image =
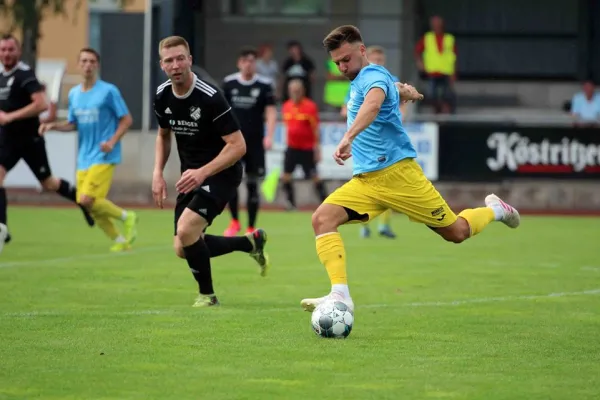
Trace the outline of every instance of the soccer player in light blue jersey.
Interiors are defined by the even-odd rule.
[[[457,216],[428,179],[415,159],[417,154],[403,126],[399,107],[401,102],[419,100],[423,98],[412,86],[394,82],[392,75],[384,67],[370,63],[360,32],[355,26],[345,25],[335,29],[324,39],[323,44],[340,70],[351,82],[351,91],[348,105],[347,131],[341,140],[333,156],[334,160],[341,165],[352,156],[353,160],[353,178],[335,191],[322,203],[312,216],[312,223],[316,238],[316,246],[319,259],[325,266],[332,286],[330,294],[319,298],[307,298],[300,301],[304,310],[312,311],[325,300],[332,299],[343,301],[353,310],[354,304],[349,292],[346,271],[346,254],[338,227],[347,223],[359,223],[368,221],[389,209],[405,214],[410,220],[424,224],[448,241],[458,244],[479,233],[492,221],[500,221],[514,229],[521,223],[518,211],[493,194],[486,196],[484,207],[464,210]]]
[[[395,234],[391,228],[392,209],[388,209],[379,216],[379,222],[378,231],[380,236],[392,239],[396,238]],[[374,45],[367,48],[367,57],[370,63],[386,67],[386,55],[383,47]],[[360,236],[363,238],[369,238],[371,233],[369,223],[366,222],[362,224],[360,231]],[[347,116],[347,104],[350,99],[350,89],[349,89],[340,113],[345,119]],[[401,102],[400,107],[400,111],[402,115],[402,121],[405,121],[407,112],[406,102]],[[399,77],[392,75],[393,82],[400,82]]]
[[[121,139],[132,124],[132,119],[121,93],[116,86],[97,78],[97,72],[101,56],[93,49],[85,48],[80,51],[79,65],[84,79],[83,83],[71,89],[69,93],[69,110],[67,122],[43,124],[40,128],[40,134],[53,130],[64,132],[78,130],[79,148],[77,166],[77,201],[87,208],[98,225],[113,242],[112,251],[116,252],[129,250],[137,235],[137,215],[133,212],[122,209],[107,199],[115,168],[121,161]],[[123,225],[123,232],[118,231],[113,220],[121,221]]]

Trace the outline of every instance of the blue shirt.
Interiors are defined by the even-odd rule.
[[[68,122],[77,126],[79,145],[77,168],[81,170],[86,170],[96,164],[119,164],[121,160],[121,145],[119,141],[110,153],[101,152],[100,144],[111,139],[116,131],[121,118],[130,114],[118,88],[114,85],[99,79],[90,90],[84,92],[81,85],[72,88],[69,93]]]
[[[347,104],[350,99],[350,88],[349,88],[345,98],[344,103]],[[398,77],[392,74],[391,73],[392,78],[394,81],[395,82],[400,82]]]
[[[350,99],[347,105],[347,124],[348,128],[352,125],[361,106],[369,90],[376,88],[382,89],[385,94],[385,99],[375,120],[362,132],[355,138],[352,144],[353,174],[357,174],[381,170],[403,159],[410,158],[416,158],[417,154],[402,124],[402,118],[400,110],[400,99],[394,78],[383,66],[371,64],[361,70],[355,79],[351,82]]]
[[[572,102],[572,113],[577,115],[581,121],[588,122],[600,122],[600,95],[598,92],[593,96],[591,101],[588,101],[584,93],[578,93],[573,96]]]

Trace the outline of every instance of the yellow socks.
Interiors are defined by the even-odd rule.
[[[383,225],[388,226],[390,223],[392,216],[392,210],[390,209],[388,209],[382,213],[380,217],[380,224]]]
[[[332,285],[338,284],[347,285],[346,264],[346,254],[340,233],[336,232],[332,232],[317,236],[316,243],[317,253],[321,262],[325,267],[329,276]]]
[[[120,234],[116,227],[114,223],[110,218],[106,217],[101,217],[96,219],[96,223],[101,230],[112,240],[115,241],[120,235]]]
[[[495,220],[495,216],[494,212],[491,208],[487,207],[479,207],[481,208],[470,209],[466,209],[460,212],[458,216],[464,218],[468,223],[470,227],[471,235],[472,237],[479,233],[491,222]]]
[[[110,201],[104,198],[99,198],[95,200],[95,201],[92,207],[92,211],[96,214],[115,219],[123,220],[125,215],[126,215],[125,211]]]

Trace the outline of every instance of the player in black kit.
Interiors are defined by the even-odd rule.
[[[253,232],[256,223],[259,207],[259,198],[258,183],[265,175],[265,150],[270,148],[275,130],[277,115],[273,90],[271,81],[267,78],[260,76],[256,73],[256,64],[257,52],[252,48],[243,48],[239,54],[238,63],[239,72],[230,75],[225,78],[223,84],[223,89],[226,98],[230,103],[239,122],[246,142],[247,150],[243,160],[246,175],[247,187],[247,199],[248,225],[246,233]],[[231,223],[224,233],[225,236],[235,236],[241,229],[239,220],[238,197],[236,191],[236,195],[229,203],[232,219]],[[267,123],[267,131],[265,137],[265,118]]]
[[[44,138],[39,135],[39,116],[47,107],[44,90],[33,71],[24,63],[20,61],[21,53],[20,45],[17,39],[11,35],[5,35],[0,38],[0,61],[3,66],[0,76],[0,253],[5,243],[10,240],[7,225],[7,205],[6,192],[3,186],[6,175],[21,159],[25,161],[44,189],[48,191],[53,191],[76,204],[76,189],[66,181],[52,176],[45,147]],[[84,208],[80,206],[89,225],[93,227],[94,221]]]
[[[156,204],[162,208],[167,195],[167,191],[163,173],[171,148],[171,135],[175,135],[181,166],[181,177],[175,186],[178,193],[175,209],[175,229],[174,246],[177,256],[186,259],[190,269],[199,286],[200,293],[193,307],[207,307],[219,304],[213,288],[210,258],[238,251],[246,252],[259,264],[261,275],[265,276],[270,263],[264,250],[268,238],[262,228],[242,237],[223,237],[204,234],[205,230],[224,209],[236,192],[242,178],[242,167],[240,161],[246,150],[246,144],[230,105],[217,87],[201,79],[191,71],[192,59],[187,41],[180,36],[172,36],[162,40],[159,46],[161,67],[170,79],[158,87],[154,102],[154,108],[159,124],[156,148],[152,190]]]

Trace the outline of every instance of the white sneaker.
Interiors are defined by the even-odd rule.
[[[340,293],[336,292],[332,292],[325,296],[318,298],[306,298],[301,301],[301,305],[304,311],[312,312],[316,308],[322,303],[330,299],[342,301],[344,303],[349,307],[352,312],[354,311],[354,304],[351,298],[346,298]]]
[[[8,233],[8,229],[6,225],[1,223],[0,224],[0,253],[2,253],[3,248],[5,244],[5,240],[6,240]]]
[[[486,206],[498,210],[502,210],[503,215],[500,220],[502,222],[506,225],[511,228],[517,228],[520,224],[520,214],[515,208],[501,200],[496,194],[491,194],[485,197],[485,202]]]

